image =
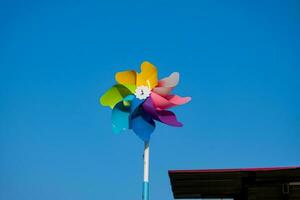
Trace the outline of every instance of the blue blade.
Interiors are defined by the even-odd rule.
[[[131,123],[131,127],[136,134],[139,138],[146,142],[150,140],[150,137],[155,128],[155,123],[153,119],[148,115],[144,113],[141,109],[137,109],[136,113],[133,115],[132,116],[130,121]]]
[[[137,110],[137,108],[145,101],[143,100],[142,100],[135,98],[133,99],[132,99],[130,108],[130,112],[133,113]]]

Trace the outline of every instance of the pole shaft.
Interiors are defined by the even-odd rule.
[[[143,200],[149,200],[149,142],[145,142],[144,149],[144,174],[143,191]]]

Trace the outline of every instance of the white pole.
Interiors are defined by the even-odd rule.
[[[149,142],[145,142],[144,149],[144,173],[143,190],[143,200],[149,200]]]

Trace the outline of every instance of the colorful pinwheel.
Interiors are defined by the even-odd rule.
[[[143,62],[141,66],[141,72],[139,73],[133,70],[118,72],[115,77],[117,83],[108,90],[100,99],[101,104],[104,106],[109,106],[112,110],[112,127],[114,132],[118,133],[122,131],[122,130],[131,129],[145,142],[149,141],[151,134],[155,128],[155,120],[171,126],[179,127],[183,125],[177,119],[175,114],[167,109],[172,107],[184,104],[190,101],[191,97],[182,97],[172,94],[171,93],[173,89],[179,82],[179,73],[177,72],[172,73],[169,77],[164,78],[158,81],[158,74],[155,66],[148,62]]]
[[[141,66],[141,72],[139,73],[133,70],[118,72],[115,77],[117,83],[108,90],[100,99],[100,103],[104,106],[109,106],[112,110],[112,127],[114,132],[118,133],[127,129],[131,129],[145,142],[144,151],[144,171],[143,194],[143,200],[149,200],[149,143],[150,137],[155,128],[155,120],[171,126],[179,127],[183,125],[177,119],[174,113],[168,110],[169,108],[189,102],[192,98],[188,97],[181,97],[170,93],[179,81],[179,72],[173,72],[170,76],[158,81],[157,68],[149,62],[143,62]]]

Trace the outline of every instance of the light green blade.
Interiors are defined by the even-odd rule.
[[[136,86],[134,85],[125,85],[117,84],[113,86],[106,92],[101,96],[100,101],[101,105],[105,106],[109,106],[112,110],[117,103],[121,101],[127,96],[134,93]]]

